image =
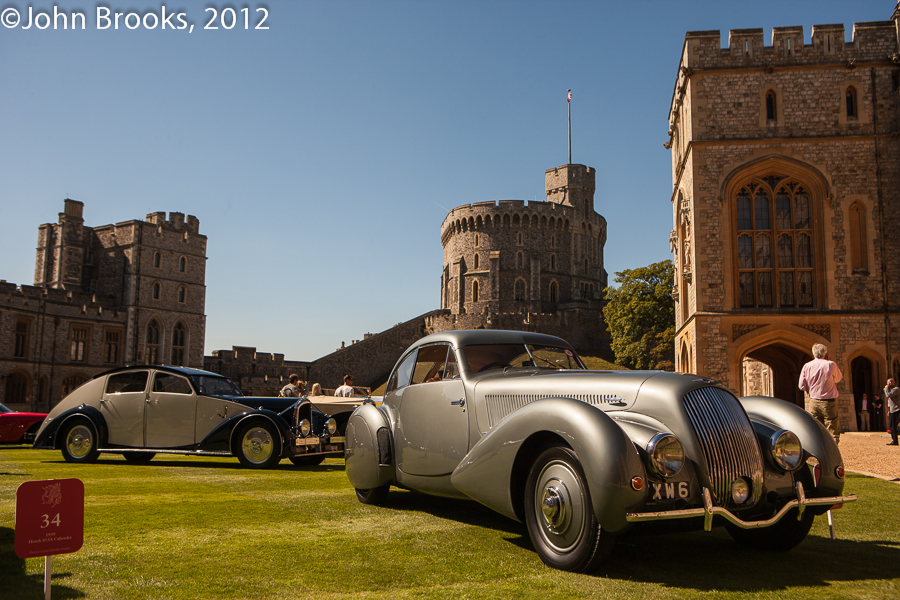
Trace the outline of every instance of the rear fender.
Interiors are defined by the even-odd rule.
[[[382,410],[372,404],[363,404],[356,409],[349,418],[346,427],[345,460],[345,470],[353,488],[365,490],[377,488],[394,482],[395,468],[394,447],[389,422]]]
[[[74,407],[55,417],[52,422],[43,427],[33,445],[37,449],[62,449],[62,440],[57,438],[57,434],[70,419],[80,417],[87,418],[93,425],[97,434],[100,447],[104,446],[108,438],[106,422],[98,409],[86,404]]]
[[[524,497],[525,481],[534,461],[543,449],[552,444],[564,444],[576,452],[586,477],[595,515],[604,528],[613,532],[624,529],[627,525],[624,514],[644,501],[646,492],[631,489],[631,478],[638,476],[646,478],[645,468],[633,443],[619,426],[602,411],[584,402],[567,398],[548,398],[533,402],[507,416],[487,435],[476,444],[451,476],[452,485],[468,496],[502,514],[520,521],[524,521]]]

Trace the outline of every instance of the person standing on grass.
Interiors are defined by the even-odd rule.
[[[893,378],[887,379],[887,384],[884,389],[885,397],[887,398],[889,414],[889,431],[893,440],[886,445],[898,446],[898,423],[900,423],[900,388],[897,387]]]
[[[839,443],[840,431],[839,415],[836,403],[839,394],[836,385],[843,377],[839,368],[835,362],[830,360],[827,348],[822,344],[816,344],[811,348],[814,359],[803,366],[799,381],[799,388],[808,393],[810,400],[809,412],[832,434],[836,444]]]

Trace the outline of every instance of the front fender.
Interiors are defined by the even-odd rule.
[[[346,425],[345,464],[345,471],[352,486],[357,489],[368,490],[388,485],[394,481],[394,460],[393,443],[389,422],[382,410],[371,404],[363,404],[353,411]]]
[[[837,467],[843,466],[843,460],[837,445],[831,435],[824,426],[808,413],[794,404],[776,398],[761,396],[750,396],[739,398],[761,440],[761,447],[768,461],[767,439],[770,435],[780,429],[788,429],[797,435],[804,450],[804,459],[811,456],[817,459],[821,467],[821,479],[818,486],[806,490],[807,495],[813,497],[841,496],[845,479],[836,475]]]
[[[55,438],[61,426],[68,420],[74,417],[86,417],[94,426],[101,444],[105,444],[108,438],[105,420],[99,410],[87,404],[83,404],[72,408],[54,417],[52,422],[46,424],[40,431],[33,445],[34,449],[61,449],[61,442]]]
[[[602,411],[584,402],[567,398],[548,398],[533,402],[507,416],[473,447],[451,476],[451,483],[461,492],[496,511],[516,520],[522,520],[523,486],[515,478],[526,476],[536,456],[551,439],[560,440],[576,452],[586,476],[595,515],[605,529],[614,532],[627,527],[626,513],[644,501],[645,492],[632,490],[630,483],[634,476],[646,477],[645,468],[632,442],[620,427]]]
[[[263,419],[273,424],[278,430],[281,438],[280,442],[281,456],[285,455],[284,447],[285,441],[289,439],[289,426],[284,419],[272,411],[264,409],[257,409],[238,414],[224,421],[197,444],[197,449],[206,451],[233,452],[234,436],[236,431],[249,419]]]

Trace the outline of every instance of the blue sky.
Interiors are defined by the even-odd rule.
[[[890,19],[895,3],[883,0],[708,1],[301,0],[238,4],[207,2],[101,2],[113,12],[182,12],[194,31],[150,29],[97,29],[97,2],[57,1],[59,11],[85,13],[86,29],[23,29],[29,6],[24,0],[0,5],[23,15],[17,28],[0,27],[0,166],[0,279],[31,285],[38,225],[56,221],[66,196],[84,202],[85,224],[96,226],[174,211],[197,216],[208,240],[206,353],[239,344],[310,361],[354,340],[440,307],[441,224],[449,209],[473,202],[507,199],[544,200],[544,170],[567,163],[566,90],[572,88],[573,162],[597,168],[596,209],[609,221],[605,260],[611,283],[615,272],[669,259],[671,159],[665,148],[668,107],[686,31],[718,29],[726,45],[729,29],[763,27],[769,45],[773,26],[803,25],[807,45],[813,24],[844,23],[849,42],[853,23]],[[234,29],[204,30],[213,7],[220,16],[230,6],[240,20]],[[261,8],[268,9],[267,30],[255,30]],[[53,3],[34,1],[33,12],[53,11]],[[243,7],[248,8],[251,29],[243,30]]]

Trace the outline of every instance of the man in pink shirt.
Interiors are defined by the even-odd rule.
[[[831,361],[826,347],[821,344],[815,344],[812,348],[814,359],[803,366],[799,381],[799,388],[809,395],[809,412],[820,422],[824,425],[834,438],[835,444],[839,442],[840,431],[839,416],[836,405],[839,393],[835,384],[842,380],[842,374],[836,363]]]

